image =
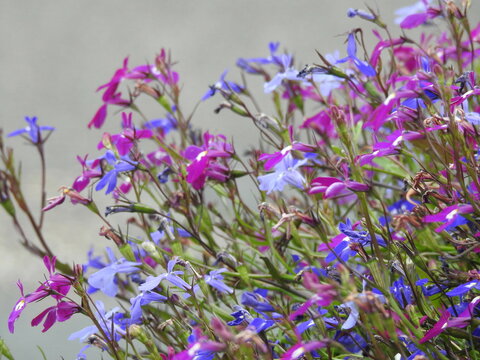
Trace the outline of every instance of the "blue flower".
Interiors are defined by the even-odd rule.
[[[130,311],[131,324],[137,323],[141,323],[142,311],[142,307],[152,302],[162,302],[168,298],[162,295],[152,291],[146,291],[141,293],[135,297],[130,299],[131,306]]]
[[[230,81],[226,81],[225,78],[227,73],[226,69],[221,75],[219,81],[217,81],[214,85],[210,86],[210,88],[204,95],[200,100],[204,101],[209,98],[214,96],[217,91],[222,90],[229,92],[241,93],[244,89],[239,85],[235,83]]]
[[[41,131],[52,131],[56,128],[49,126],[37,126],[37,117],[27,117],[26,115],[25,120],[28,124],[26,127],[12,132],[7,135],[9,137],[20,135],[25,133],[29,133],[28,134],[32,142],[36,144],[41,141]]]
[[[285,185],[289,184],[299,188],[303,189],[306,181],[302,174],[297,169],[307,163],[309,159],[298,160],[293,158],[289,152],[281,161],[274,166],[274,172],[269,174],[258,177],[259,185],[260,190],[265,191],[269,194],[273,191],[282,191]]]
[[[281,84],[284,79],[297,81],[299,80],[297,76],[299,72],[291,66],[292,62],[292,56],[288,54],[283,54],[280,58],[283,71],[277,74],[268,82],[264,84],[264,92],[269,93],[273,91]]]
[[[365,75],[368,76],[375,76],[376,72],[374,68],[366,62],[359,59],[356,55],[357,50],[355,38],[354,34],[350,32],[348,39],[347,52],[348,56],[344,58],[337,61],[337,63],[343,63],[349,60],[353,62],[357,69]]]
[[[172,130],[176,129],[177,125],[177,121],[174,116],[169,113],[170,114],[167,114],[166,118],[162,118],[151,120],[145,123],[144,127],[151,130],[154,129],[158,128],[162,129],[163,134],[166,135]]]
[[[244,292],[241,297],[241,301],[242,305],[252,307],[255,311],[260,312],[272,312],[275,310],[273,306],[268,303],[265,298],[258,294],[251,292]]]
[[[207,284],[213,287],[222,293],[228,293],[232,294],[233,293],[233,289],[225,284],[224,285],[223,279],[224,279],[223,275],[220,274],[223,272],[228,270],[226,268],[222,268],[220,269],[211,271],[208,275],[205,275],[204,279]]]
[[[121,321],[123,318],[124,314],[119,312],[120,308],[116,307],[106,313],[105,311],[105,307],[102,301],[98,300],[95,304],[95,316],[106,335],[111,341],[113,339],[117,341],[126,334],[125,327],[125,323]],[[78,339],[82,342],[88,339],[88,337],[98,332],[97,326],[93,325],[73,333],[69,336],[68,340]]]
[[[274,321],[269,319],[255,318],[246,310],[240,306],[236,305],[234,307],[237,311],[231,314],[235,319],[231,321],[227,322],[227,325],[232,326],[236,326],[241,324],[245,322],[248,324],[248,329],[256,333],[263,331],[274,325]]]
[[[182,289],[186,290],[191,289],[191,286],[178,276],[179,275],[183,274],[183,271],[173,271],[174,267],[178,261],[178,257],[174,257],[173,259],[168,262],[167,268],[167,272],[158,276],[148,276],[146,280],[139,288],[142,291],[146,291],[151,290],[158,286],[163,279],[167,280],[174,285]]]
[[[402,277],[392,283],[394,284],[390,287],[390,291],[402,308],[404,308],[408,304],[412,304],[413,302],[413,294],[412,290],[410,286],[404,283],[404,278]]]
[[[175,232],[176,231],[180,237],[192,237],[192,235],[187,231],[181,228],[174,228],[173,226],[169,226],[167,232],[171,232],[169,233],[174,234]],[[149,234],[151,235],[153,241],[158,245],[159,241],[165,238],[165,230],[160,229],[156,231]]]
[[[426,278],[418,280],[415,284],[421,287],[423,294],[428,297],[436,294],[441,292],[442,288],[443,289],[447,287],[442,285],[441,287],[440,287],[435,284],[425,285],[430,281]]]
[[[480,280],[473,280],[461,285],[460,285],[446,293],[446,295],[451,296],[460,296],[468,292],[473,289],[475,289],[480,290]]]
[[[114,168],[106,173],[102,178],[96,185],[95,190],[98,191],[107,186],[106,194],[108,194],[114,190],[116,186],[117,182],[117,177],[119,173],[129,171],[135,170],[136,166],[135,167],[136,162],[134,162],[127,157],[126,156],[121,159],[117,159],[112,151],[107,151],[103,158]]]
[[[89,285],[96,289],[99,289],[107,295],[114,297],[118,292],[118,286],[117,282],[115,278],[116,274],[121,273],[131,273],[140,270],[136,267],[142,264],[138,262],[134,262],[126,261],[123,257],[117,260],[113,257],[112,263],[106,266],[102,269],[94,273],[89,277],[88,281]]]
[[[358,252],[354,249],[360,245],[364,247],[371,245],[371,238],[369,232],[365,231],[361,231],[353,230],[352,225],[349,219],[347,219],[346,223],[340,223],[339,228],[340,231],[348,237],[342,241],[329,253],[325,259],[327,263],[331,262],[339,258],[343,261],[347,261],[351,256],[355,256]],[[379,245],[385,247],[386,245],[384,240],[380,236],[376,235],[376,239]]]

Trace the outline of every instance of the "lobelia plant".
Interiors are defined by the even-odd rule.
[[[480,24],[473,26],[467,17],[470,1],[422,1],[398,11],[400,32],[397,38],[373,10],[348,9],[347,15],[370,22],[377,42],[371,53],[366,48],[363,29],[351,29],[336,54],[319,55],[318,63],[298,69],[291,54],[281,52],[279,43],[270,43],[268,57],[240,58],[237,64],[242,74],[242,84],[230,81],[225,71],[198,101],[221,101],[215,112],[232,111],[258,130],[260,145],[244,154],[236,150],[231,139],[196,127],[194,118],[182,109],[180,80],[169,53],[162,49],[151,64],[130,68],[127,57],[108,83],[99,87],[103,103],[87,126],[100,129],[106,121],[118,121],[121,128],[117,134],[104,133],[98,146],[99,155],[91,159],[78,154],[79,176],[50,200],[45,199],[45,144],[54,128],[38,125],[36,117],[26,118],[28,126],[7,136],[23,136],[39,152],[42,170],[41,199],[44,206],[38,217],[23,195],[18,167],[12,153],[0,136],[0,202],[15,227],[25,248],[43,259],[49,274],[36,290],[28,292],[19,281],[20,294],[7,323],[11,333],[25,306],[48,299],[54,302],[31,321],[33,327],[43,322],[43,331],[74,316],[87,316],[93,324],[69,336],[86,343],[79,351],[78,360],[100,351],[103,358],[176,360],[237,359],[480,359],[480,213],[479,150],[480,88],[475,81],[480,68]],[[56,258],[43,233],[45,213],[65,205],[65,197],[93,212],[92,226],[100,226],[100,235],[113,243],[106,243],[106,258],[89,250],[86,263],[71,267]],[[264,91],[274,104],[274,114],[264,114],[247,82],[249,76],[260,76],[264,82]],[[148,119],[137,105],[139,97],[147,97],[160,105],[162,118]],[[408,30],[436,22],[436,34],[422,34],[419,41],[411,38]],[[239,182],[248,182],[257,204],[249,204],[239,189]],[[126,227],[113,228],[108,217],[127,212]],[[119,306],[110,309],[95,296],[98,291],[116,300]],[[112,204],[103,211],[96,203],[96,197],[107,195]],[[121,118],[107,115],[111,107],[121,111]],[[26,235],[30,226],[38,241]],[[0,351],[11,358],[3,342]],[[27,223],[20,221],[19,213],[26,215]]]

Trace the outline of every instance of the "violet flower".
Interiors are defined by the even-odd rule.
[[[355,230],[356,226],[352,226],[351,221],[347,219],[346,223],[339,223],[339,230],[348,237],[345,238],[329,253],[325,259],[327,263],[331,262],[339,258],[343,261],[347,261],[351,256],[357,255],[357,250],[360,246],[365,247],[371,245],[371,239],[369,231],[363,231]],[[380,236],[376,235],[376,240],[380,246],[386,247],[385,241]]]
[[[37,144],[42,142],[41,131],[52,131],[56,129],[51,126],[37,126],[37,117],[31,117],[25,116],[25,120],[28,124],[26,127],[12,132],[7,135],[7,137],[17,136],[22,134],[27,133],[33,143]]]
[[[451,290],[446,293],[447,296],[460,296],[474,289],[480,290],[480,279],[476,279],[463,284],[458,286]]]
[[[281,66],[283,71],[277,74],[268,82],[264,84],[264,92],[269,93],[275,90],[281,84],[283,80],[293,80],[297,81],[299,80],[297,76],[298,71],[292,67],[292,61],[293,59],[291,55],[287,54],[280,55]]]
[[[210,88],[204,95],[201,99],[203,101],[207,100],[209,98],[214,96],[217,91],[219,91],[223,90],[223,91],[228,93],[232,92],[236,93],[240,93],[245,89],[239,85],[235,83],[230,81],[226,81],[225,78],[228,70],[225,70],[221,75],[219,81],[217,81],[214,85],[210,86]]]
[[[351,18],[357,16],[361,18],[366,20],[373,21],[376,19],[376,16],[370,13],[360,9],[356,9],[350,8],[347,11],[347,16]]]
[[[142,307],[147,305],[153,302],[162,302],[168,298],[153,291],[145,291],[134,297],[130,299],[131,306],[130,311],[130,319],[131,317],[130,324],[141,323],[142,311]]]
[[[274,307],[269,303],[268,303],[267,299],[260,295],[260,294],[252,292],[244,292],[241,297],[241,301],[242,305],[251,307],[256,311],[261,313],[266,312],[271,312],[275,311]]]
[[[167,272],[163,274],[156,276],[148,276],[146,280],[143,284],[139,286],[139,290],[144,291],[152,290],[158,286],[162,280],[166,280],[173,284],[173,285],[178,287],[184,290],[188,290],[192,287],[177,275],[183,274],[183,271],[173,271],[174,266],[176,265],[179,260],[178,257],[175,257],[169,261],[167,265]]]
[[[99,300],[95,302],[95,310],[94,314],[103,331],[104,331],[109,340],[113,340],[117,341],[121,339],[122,336],[126,335],[125,324],[121,322],[121,318],[123,318],[123,314],[119,312],[120,308],[116,307],[105,313],[105,307],[102,301]],[[68,340],[78,339],[82,342],[86,341],[90,336],[98,332],[99,330],[95,325],[91,325],[71,334],[68,338]]]
[[[293,158],[291,154],[287,153],[274,167],[275,172],[264,175],[258,177],[259,185],[259,190],[266,191],[268,195],[273,191],[282,191],[285,185],[289,184],[298,188],[303,189],[306,181],[302,174],[297,169],[307,163],[309,159],[298,160]]]
[[[225,268],[220,268],[222,269],[213,270],[207,275],[203,276],[206,283],[219,291],[219,292],[232,294],[234,290],[223,282],[224,278],[221,274],[222,272],[229,271]]]
[[[100,290],[107,295],[113,297],[117,295],[118,291],[118,284],[116,279],[116,275],[122,273],[128,274],[139,271],[138,266],[143,265],[139,262],[134,262],[128,261],[124,258],[116,259],[110,249],[109,254],[111,258],[111,263],[100,270],[96,272],[89,276],[88,281],[89,285],[96,289]]]
[[[113,169],[107,172],[96,185],[95,190],[98,191],[106,187],[106,194],[110,193],[115,189],[117,182],[117,178],[121,172],[132,171],[136,169],[136,162],[134,162],[127,157],[123,157],[122,159],[117,159],[112,151],[107,151],[104,158],[110,166],[113,166]]]
[[[348,56],[344,58],[336,61],[339,63],[343,63],[349,60],[354,63],[358,70],[366,76],[375,76],[376,72],[373,67],[366,62],[359,59],[356,55],[357,50],[355,37],[353,33],[348,34],[348,41],[347,52]]]
[[[472,205],[466,204],[457,204],[445,208],[441,211],[435,214],[424,216],[423,221],[427,223],[439,222],[443,222],[443,224],[435,229],[436,232],[440,232],[452,226],[457,226],[461,224],[456,222],[459,221],[463,224],[464,222],[461,220],[466,220],[459,214],[465,214],[472,213],[474,210]]]
[[[404,278],[400,277],[399,279],[393,282],[390,288],[391,293],[400,305],[403,310],[407,304],[412,304],[414,299],[413,296],[413,292],[410,286],[404,282]]]

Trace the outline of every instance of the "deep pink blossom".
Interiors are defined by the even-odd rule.
[[[477,296],[470,302],[465,310],[457,317],[451,317],[450,311],[446,310],[442,313],[440,318],[436,324],[420,339],[419,343],[424,343],[429,340],[437,336],[447,329],[452,327],[457,328],[463,328],[469,325],[473,316],[474,309],[480,302],[480,296]]]
[[[214,136],[207,132],[203,135],[204,143],[201,147],[199,146],[192,145],[187,148],[184,153],[184,157],[192,162],[187,167],[187,176],[186,180],[197,190],[201,189],[204,185],[207,178],[211,178],[221,182],[227,181],[229,175],[229,171],[228,167],[218,162],[218,158],[230,158],[233,154],[233,147],[229,144],[227,144],[225,136],[221,135]]]
[[[54,325],[56,321],[62,322],[69,319],[72,316],[79,311],[78,305],[72,302],[68,301],[58,301],[57,305],[47,308],[32,320],[31,323],[32,326],[36,326],[42,322],[45,317],[45,319],[42,332],[45,332],[49,329]]]
[[[310,189],[307,193],[312,194],[323,193],[325,199],[339,196],[352,194],[347,191],[354,191],[365,192],[369,190],[369,185],[364,184],[354,181],[347,180],[343,181],[337,178],[331,177],[318,177],[312,180]]]

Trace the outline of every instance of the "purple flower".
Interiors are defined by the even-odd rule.
[[[234,309],[237,310],[229,315],[234,316],[234,320],[227,322],[227,325],[232,326],[236,326],[241,324],[244,322],[248,323],[252,322],[254,318],[253,317],[249,312],[240,306],[235,304]]]
[[[130,319],[131,317],[130,323],[132,324],[141,322],[142,312],[142,307],[151,303],[152,302],[162,302],[168,298],[153,291],[145,291],[134,297],[130,299],[131,306],[130,311]]]
[[[258,177],[259,185],[259,190],[266,191],[268,195],[273,191],[282,191],[285,185],[289,184],[298,188],[303,189],[306,181],[302,174],[297,169],[301,166],[305,165],[308,161],[308,159],[298,160],[293,158],[291,154],[289,153],[274,166],[274,172],[269,174]]]
[[[183,271],[173,271],[174,266],[176,265],[179,260],[178,257],[175,257],[169,261],[167,267],[167,272],[158,276],[148,276],[146,280],[143,284],[139,286],[139,290],[144,291],[152,290],[158,286],[163,279],[167,280],[174,285],[184,290],[191,289],[191,286],[178,276],[179,275],[183,274]]]
[[[466,220],[459,214],[465,214],[472,213],[474,209],[471,205],[465,204],[457,204],[445,208],[441,211],[437,213],[432,215],[428,215],[423,218],[423,221],[427,223],[439,222],[443,222],[443,224],[435,229],[436,232],[440,232],[448,228],[460,225],[467,222],[461,220]]]
[[[349,60],[352,61],[357,68],[361,72],[366,76],[375,76],[376,72],[373,67],[366,62],[359,59],[356,55],[357,50],[355,37],[353,33],[349,33],[348,40],[347,52],[348,56],[344,58],[337,61],[337,63],[343,63]]]
[[[211,271],[209,274],[204,276],[204,279],[207,284],[213,287],[222,293],[227,293],[231,294],[233,293],[233,289],[225,284],[223,283],[224,277],[220,274],[228,270],[226,268],[222,268],[220,269]]]
[[[31,117],[25,116],[25,120],[28,124],[26,127],[12,132],[7,135],[9,137],[20,135],[26,133],[28,134],[32,142],[36,144],[42,142],[41,131],[52,131],[56,128],[49,126],[37,126],[37,117]]]
[[[116,275],[120,273],[126,273],[126,274],[135,272],[140,270],[136,267],[142,264],[138,262],[133,262],[127,261],[123,258],[116,260],[110,250],[110,256],[114,258],[112,258],[112,263],[106,266],[102,269],[94,273],[89,277],[88,281],[89,285],[96,289],[100,289],[104,293],[109,296],[115,297],[118,292],[118,285],[116,279]]]
[[[127,157],[123,157],[119,160],[117,159],[112,151],[107,151],[103,157],[109,165],[113,166],[113,169],[106,173],[102,178],[96,185],[95,190],[98,191],[107,186],[106,194],[110,193],[115,189],[117,182],[117,178],[120,172],[124,172],[131,171],[135,170],[136,166],[135,167],[136,162],[134,162]]]

